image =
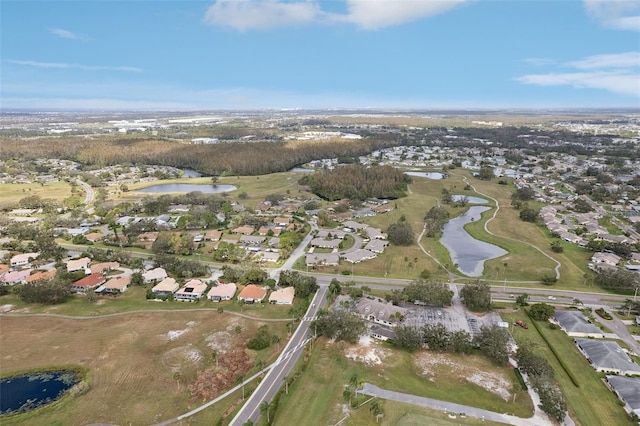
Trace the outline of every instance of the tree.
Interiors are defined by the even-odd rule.
[[[559,241],[553,241],[551,244],[551,248],[553,252],[558,253],[562,253],[564,250],[564,248],[561,242]]]
[[[479,171],[478,170],[478,175],[477,177],[482,180],[490,180],[495,176],[494,173],[494,169],[490,167],[481,167]]]
[[[394,344],[399,347],[408,350],[410,353],[420,348],[422,344],[422,333],[417,327],[405,325],[400,326],[396,327],[395,332],[396,337],[393,340]]]
[[[236,384],[241,384],[242,386],[242,398],[244,401],[245,397],[245,393],[244,380],[244,375],[240,374],[239,373],[236,377]]]
[[[264,400],[260,405],[260,410],[262,415],[266,414],[267,418],[267,424],[271,423],[270,422],[270,411],[272,407],[272,404],[268,401]]]
[[[450,350],[451,344],[451,335],[445,325],[440,322],[436,322],[431,324],[427,324],[422,327],[422,334],[424,342],[430,350],[438,352],[445,352]]]
[[[464,306],[475,312],[485,312],[491,310],[491,306],[492,302],[491,297],[491,290],[488,284],[479,282],[475,284],[468,284],[464,286],[460,293]]]
[[[448,284],[439,282],[426,282],[421,279],[417,279],[407,286],[402,289],[403,298],[410,302],[419,303],[437,306],[450,306],[453,295],[453,293],[449,288]]]
[[[522,221],[535,223],[537,221],[539,214],[539,212],[531,208],[525,208],[520,211],[520,212],[519,216]]]
[[[533,376],[530,379],[532,385],[538,392],[540,399],[539,407],[546,413],[560,423],[564,420],[567,410],[567,406],[566,401],[560,389],[547,378],[539,376]]]
[[[343,340],[352,343],[356,343],[361,335],[366,331],[366,326],[363,318],[344,310],[337,310],[339,311],[322,312],[318,319],[316,320],[315,325],[318,334],[326,336],[337,341]]]
[[[340,281],[334,278],[330,281],[329,288],[329,292],[333,295],[335,296],[341,293],[342,290]]]
[[[406,222],[397,222],[397,223],[390,225],[388,229],[388,238],[391,243],[395,245],[406,246],[413,244],[414,240],[414,233],[412,228],[410,224]]]
[[[553,370],[547,360],[542,357],[537,355],[535,352],[536,347],[533,344],[525,342],[518,347],[515,358],[518,364],[518,367],[521,371],[530,376],[537,376],[551,378],[553,375]]]
[[[554,316],[554,307],[545,303],[538,303],[533,305],[529,309],[528,313],[531,318],[535,320],[542,321],[546,321],[550,318]]]
[[[144,278],[140,272],[134,272],[131,276],[131,280],[130,284],[133,286],[143,286],[144,284]]]
[[[509,345],[510,337],[507,329],[494,325],[492,326],[482,326],[474,338],[474,343],[479,346],[480,351],[499,365],[506,365],[508,361],[509,351]]]
[[[526,293],[524,293],[516,297],[516,304],[520,306],[527,306],[529,297],[530,296]]]
[[[25,284],[16,288],[20,299],[27,303],[39,303],[52,305],[56,304],[63,303],[70,294],[70,285],[69,281],[60,277],[55,277],[51,280],[47,281],[38,281]]]
[[[375,401],[372,401],[370,405],[369,410],[376,418],[376,422],[378,422],[378,419],[381,414],[382,414],[382,410],[378,402],[374,400]]]

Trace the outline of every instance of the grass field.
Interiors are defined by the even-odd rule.
[[[524,417],[532,416],[532,404],[527,394],[520,391],[516,394],[516,402],[506,401],[497,395],[471,382],[469,378],[476,374],[485,374],[490,377],[503,379],[509,392],[517,388],[515,376],[512,369],[496,367],[481,356],[439,355],[422,351],[415,354],[398,351],[384,344],[372,343],[365,351],[375,348],[375,353],[382,358],[382,364],[373,364],[347,358],[355,353],[362,355],[358,346],[335,344],[320,338],[314,348],[307,368],[299,379],[291,385],[289,395],[283,395],[275,416],[275,425],[304,424],[308,426],[334,424],[343,417],[349,410],[341,393],[354,373],[364,382],[369,382],[386,389],[476,406],[500,412],[508,412]],[[386,414],[382,424],[420,424],[415,421],[433,419],[448,421],[443,414],[415,407],[402,423],[396,423],[407,413],[405,405],[383,401]],[[353,425],[374,424],[375,420],[364,406],[356,411],[354,417],[345,424]],[[439,424],[458,424],[454,423],[434,423]]]
[[[222,356],[237,347],[244,348],[244,342],[253,335],[260,323],[213,312],[176,312],[169,314],[155,313],[133,314],[115,318],[101,318],[82,320],[34,317],[28,318],[0,317],[0,360],[0,373],[4,374],[15,370],[60,365],[77,365],[89,369],[90,390],[81,396],[67,398],[60,404],[25,415],[1,420],[2,425],[57,425],[103,423],[145,425],[171,418],[184,413],[203,403],[191,399],[188,387],[195,379],[197,371],[216,368],[210,354],[215,349]],[[212,424],[241,397],[239,392],[203,413],[194,424]],[[276,346],[259,352],[247,351],[253,363],[257,357],[266,361],[275,355]],[[284,337],[286,333],[284,324],[269,323],[269,331]],[[239,325],[240,333],[235,332]]]
[[[72,195],[71,190],[71,186],[66,182],[54,182],[41,185],[39,183],[27,184],[0,184],[0,208],[7,206],[17,206],[18,202],[23,198],[36,195],[44,199],[49,199],[61,202]]]
[[[528,341],[536,346],[536,353],[548,360],[555,372],[555,378],[561,387],[567,401],[570,414],[577,424],[586,426],[593,425],[615,425],[619,426],[632,424],[621,406],[617,397],[610,391],[606,387],[602,380],[604,374],[596,372],[579,352],[573,343],[571,338],[560,330],[552,330],[548,327],[548,323],[540,322],[539,324],[541,331],[549,341],[573,375],[577,377],[580,388],[574,385],[536,329],[531,326],[526,330],[519,327],[513,327],[512,334],[518,344]],[[522,310],[515,312],[501,313],[502,318],[511,323],[516,320],[528,319]]]

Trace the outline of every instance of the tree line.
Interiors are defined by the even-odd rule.
[[[298,182],[302,185],[308,185],[314,193],[324,199],[332,201],[345,198],[350,199],[363,200],[367,198],[398,198],[404,196],[411,178],[392,166],[375,166],[369,167],[359,164],[351,164],[306,175]]]

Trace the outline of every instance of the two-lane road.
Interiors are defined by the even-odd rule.
[[[326,296],[328,292],[328,287],[322,285],[314,297],[305,317],[296,330],[273,367],[267,374],[231,422],[229,426],[240,426],[250,419],[254,424],[258,420],[261,414],[260,406],[263,401],[271,401],[283,384],[284,379],[288,376],[302,353],[304,346],[308,340],[313,334],[309,328],[312,319],[316,317],[318,312],[326,301]]]

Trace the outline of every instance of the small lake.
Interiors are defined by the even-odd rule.
[[[441,244],[447,248],[453,263],[457,265],[459,271],[468,276],[477,277],[482,275],[485,261],[507,255],[507,251],[495,245],[475,239],[464,229],[464,225],[470,222],[480,220],[482,212],[490,210],[490,207],[480,206],[475,206],[470,208],[464,215],[456,217],[445,224],[442,236],[440,240]]]
[[[219,184],[215,185],[209,184],[160,184],[140,189],[134,192],[159,193],[186,193],[198,191],[203,193],[212,194],[234,191],[238,188],[233,185]]]
[[[467,198],[467,202],[470,204],[487,204],[488,200],[479,197],[464,195],[452,195],[452,201],[456,202],[465,197]]]
[[[302,167],[295,167],[289,170],[291,172],[315,172],[315,169],[306,168]]]
[[[32,373],[0,380],[0,414],[25,412],[50,403],[60,398],[67,391],[80,381],[78,375],[73,372],[67,371],[51,371],[45,372]]]
[[[428,172],[408,171],[410,172],[405,172],[406,175],[417,177],[422,177],[431,179],[436,180],[440,180],[445,178],[445,174],[438,172]]]

